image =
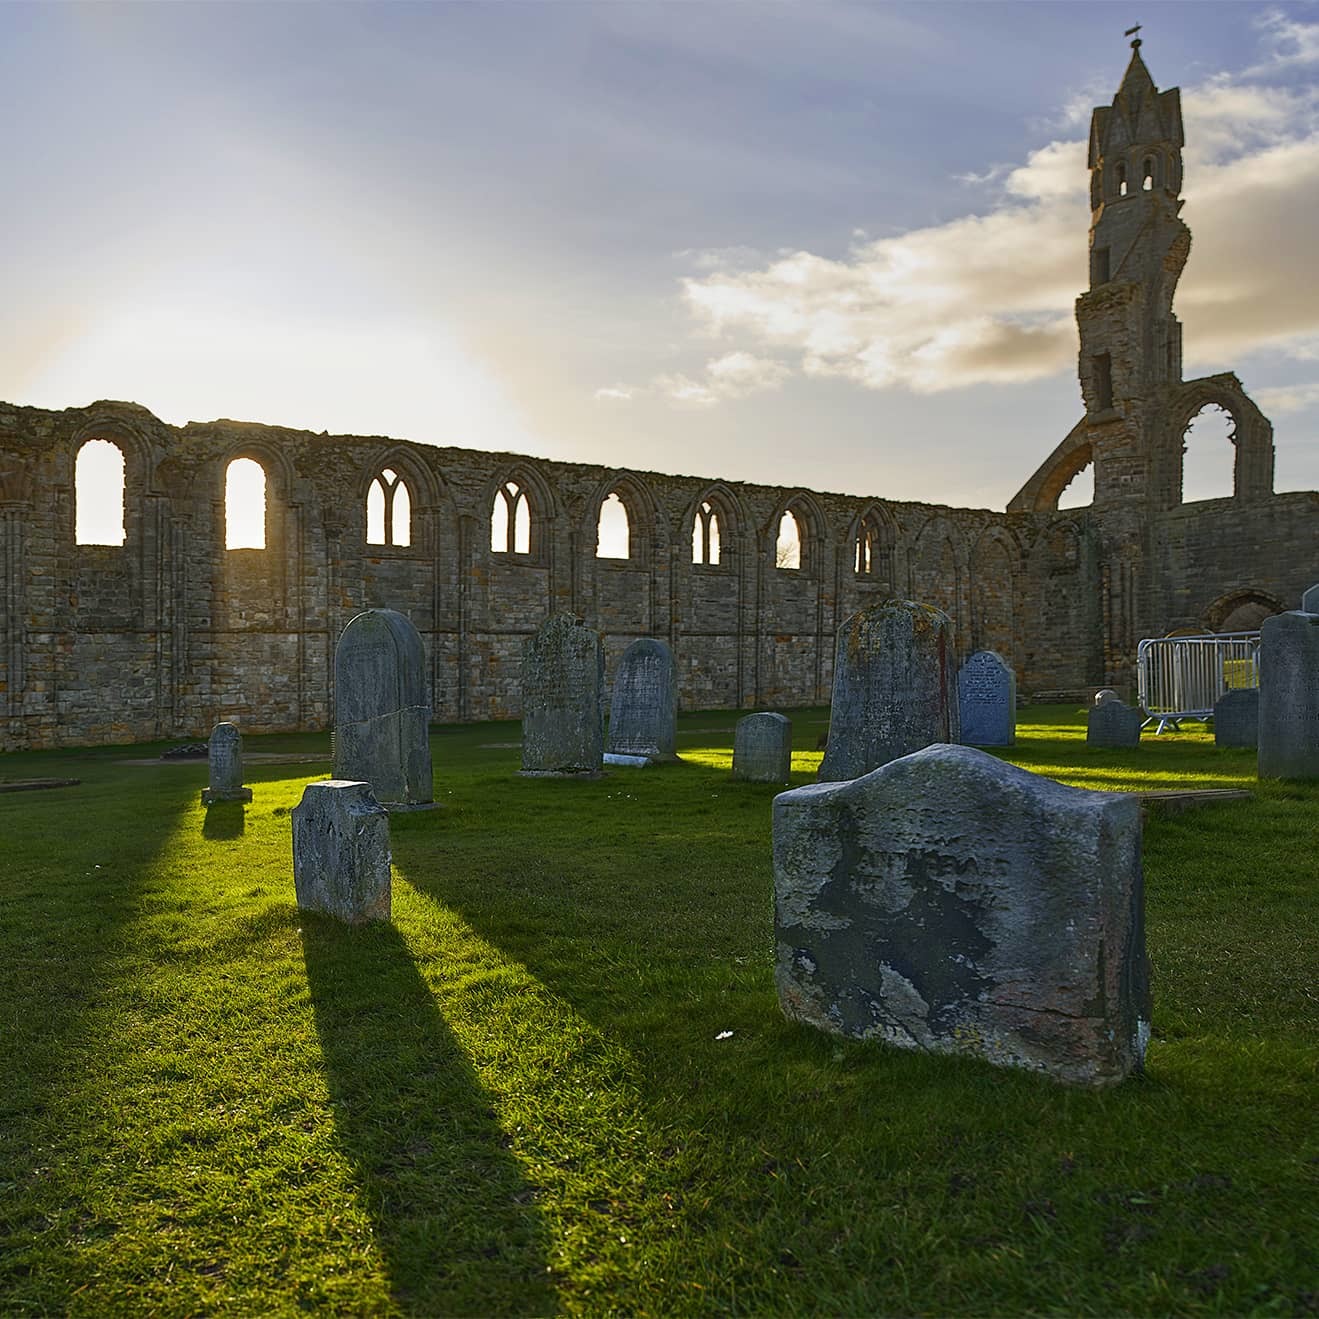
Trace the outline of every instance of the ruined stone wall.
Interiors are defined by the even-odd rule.
[[[425,639],[436,719],[465,720],[517,716],[522,646],[551,610],[570,609],[604,632],[609,673],[626,645],[638,636],[659,636],[674,645],[685,708],[792,707],[829,700],[835,629],[858,606],[896,594],[931,601],[954,617],[959,652],[991,645],[1017,666],[1024,688],[1077,686],[1099,669],[1099,646],[1085,624],[1097,590],[1096,539],[1084,515],[997,513],[546,461],[369,437],[337,437],[229,421],[171,428],[134,404],[102,403],[61,412],[0,406],[0,747],[38,747],[201,735],[223,717],[250,731],[327,728],[333,720],[332,647],[345,622],[361,608],[384,605],[408,613]],[[125,544],[75,545],[75,462],[80,446],[93,437],[116,443],[125,458]],[[267,479],[266,549],[225,549],[225,472],[237,456],[259,461]],[[401,475],[411,499],[410,545],[386,546],[366,542],[366,495],[373,478],[386,467]],[[529,553],[491,552],[491,519],[497,490],[511,478],[528,494],[533,520]],[[613,490],[631,517],[631,554],[625,561],[595,557],[600,502]],[[721,551],[718,564],[692,563],[692,521],[704,501],[718,513]],[[785,508],[793,511],[804,533],[800,570],[775,566],[776,531]],[[866,525],[874,537],[870,573],[856,572],[856,543]]]

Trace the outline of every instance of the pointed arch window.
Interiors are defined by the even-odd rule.
[[[782,515],[778,525],[775,548],[775,567],[781,570],[799,570],[803,567],[802,528],[798,516],[792,509],[786,509]]]
[[[1120,197],[1126,197],[1128,190],[1127,171],[1125,163],[1119,162],[1116,167],[1115,174],[1115,179],[1117,188],[1117,192]]]
[[[596,558],[621,559],[630,559],[630,527],[628,509],[616,491],[610,493],[601,504],[597,527]]]
[[[496,493],[492,510],[491,529],[491,549],[493,553],[531,554],[531,511],[526,491],[510,480],[504,483]]]
[[[692,558],[693,564],[716,565],[720,564],[720,524],[717,511],[708,500],[701,504],[697,510],[693,525]]]
[[[857,575],[875,582],[889,583],[892,579],[892,544],[885,525],[873,511],[865,515],[859,527],[855,548],[854,568]]]
[[[90,439],[79,448],[75,461],[74,497],[75,501],[75,545],[123,546],[125,542],[125,465],[123,451],[112,440]]]
[[[250,458],[240,457],[231,461],[226,469],[225,488],[225,545],[228,550],[251,548],[263,550],[266,546],[266,507],[267,503],[266,474],[260,463]]]
[[[409,488],[401,476],[392,469],[386,467],[372,481],[367,493],[366,508],[366,540],[368,544],[396,547],[411,547],[411,502]]]
[[[1143,163],[1142,170],[1142,190],[1147,191],[1153,190],[1154,182],[1155,165],[1152,157],[1146,157]]]

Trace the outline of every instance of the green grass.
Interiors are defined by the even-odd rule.
[[[249,763],[250,807],[200,808],[205,764],[123,765],[158,747],[7,755],[0,776],[81,777],[81,787],[0,796],[0,1306],[4,1314],[639,1314],[1299,1314],[1319,1308],[1319,1149],[1316,1138],[1319,785],[1256,784],[1250,754],[1218,751],[1201,731],[1146,738],[1139,752],[1087,751],[1075,708],[1028,709],[1011,761],[1082,787],[1249,786],[1256,798],[1146,823],[1145,864],[1156,1027],[1146,1077],[1098,1094],[1060,1088],[1034,1076],[828,1038],[782,1020],[772,988],[771,788],[730,781],[732,714],[695,714],[680,721],[680,765],[581,782],[515,778],[517,724],[444,727],[433,736],[438,811],[393,817],[394,924],[349,931],[294,908],[288,813],[319,766]],[[797,712],[794,781],[811,781],[826,711]],[[328,750],[328,736],[249,737],[247,751]]]

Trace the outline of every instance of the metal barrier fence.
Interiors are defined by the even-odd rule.
[[[1139,642],[1137,659],[1139,703],[1153,722],[1157,718],[1159,734],[1169,725],[1176,729],[1181,718],[1208,719],[1218,698],[1230,689],[1259,687],[1258,632],[1146,639]]]

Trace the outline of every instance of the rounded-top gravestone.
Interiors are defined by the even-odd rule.
[[[1131,707],[1115,696],[1113,698],[1094,705],[1087,712],[1086,744],[1091,747],[1132,749],[1139,746],[1141,729],[1145,718],[1144,711],[1139,707]]]
[[[677,696],[676,665],[670,646],[658,639],[642,638],[631,643],[622,654],[615,676],[611,700],[607,750],[614,755],[644,757],[649,760],[675,759]]]
[[[1119,694],[1114,689],[1108,688],[1102,688],[1095,692],[1092,702],[1092,706],[1098,706],[1106,704],[1110,702],[1120,700]]]
[[[732,774],[735,779],[763,783],[786,783],[790,780],[792,727],[789,718],[777,713],[763,712],[748,715],[738,721],[735,728]]]
[[[1012,746],[1015,742],[1016,704],[1016,684],[1013,669],[995,652],[988,649],[974,652],[966,661],[958,673],[958,710],[961,728],[961,743],[973,746]]]
[[[936,742],[957,743],[960,739],[951,619],[934,606],[903,600],[892,600],[860,610],[848,618],[838,631],[828,741],[819,772],[821,782],[854,779],[883,764]]]
[[[356,615],[345,627],[336,648],[334,662],[335,693],[334,774],[336,780],[367,782],[380,803],[396,806],[424,805],[434,801],[429,735],[430,708],[425,650],[418,630],[404,614],[388,609],[370,609]]]
[[[226,802],[251,802],[253,795],[251,789],[243,785],[242,737],[239,730],[233,722],[222,721],[214,727],[208,743],[209,785],[202,791],[201,800],[204,805]]]
[[[532,775],[589,774],[601,771],[604,736],[601,697],[603,688],[604,656],[601,636],[569,612],[552,615],[526,645],[522,668],[522,773]]]

